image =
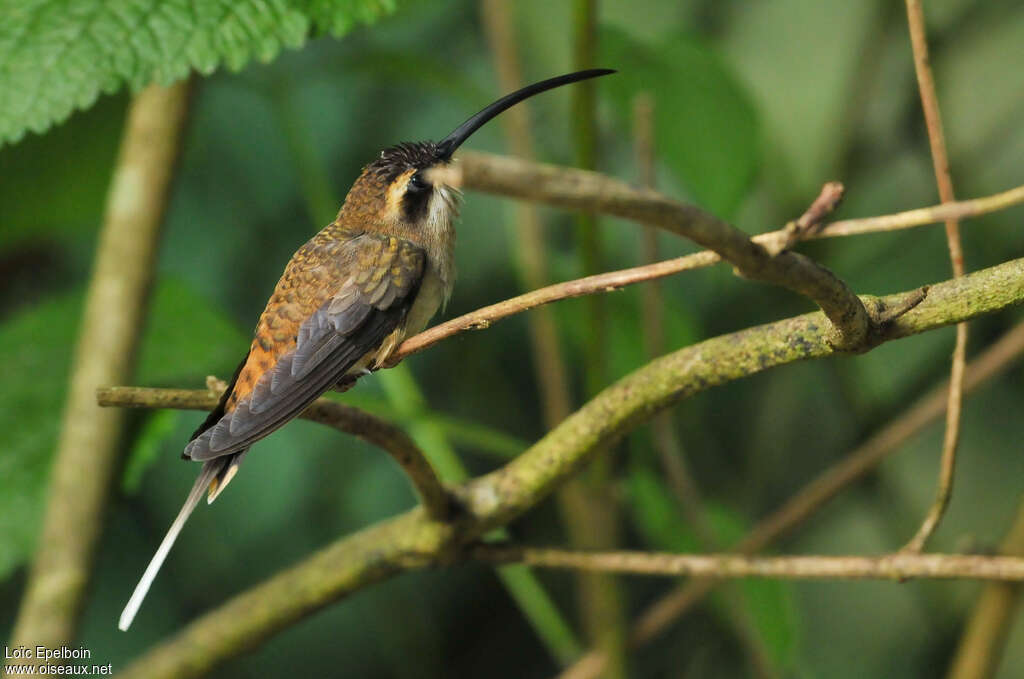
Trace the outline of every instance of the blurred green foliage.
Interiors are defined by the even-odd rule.
[[[5,489],[10,488],[0,499],[0,577],[4,577],[30,553],[41,517],[39,510],[44,496],[49,462],[58,434],[61,411],[83,295],[77,291],[54,298],[13,315],[0,326],[0,339],[13,349],[13,365],[19,366],[4,383],[0,413],[0,428],[9,433],[0,465]],[[137,375],[142,383],[157,385],[174,383],[189,375],[193,384],[199,383],[205,371],[229,372],[239,347],[245,347],[245,335],[192,291],[169,277],[162,279],[153,294]],[[138,451],[152,450],[158,444],[146,428],[140,433]],[[199,338],[178,320],[185,317],[204,328],[204,338]],[[130,470],[134,460],[147,454],[141,451],[128,462]],[[164,425],[162,439],[166,439],[170,428]]]
[[[199,82],[166,225],[136,382],[152,386],[200,387],[206,374],[228,375],[243,352],[256,318],[290,254],[333,214],[359,169],[384,146],[403,140],[438,137],[499,93],[476,4],[467,0],[158,3],[162,12],[143,13],[144,2],[0,2],[0,139],[12,140],[83,110],[49,132],[0,147],[0,346],[7,348],[0,398],[0,637],[8,638],[37,526],[95,240],[127,98],[98,94],[227,64]],[[600,4],[601,63],[621,72],[599,82],[600,170],[624,179],[636,178],[630,138],[632,97],[645,90],[655,98],[659,188],[724,215],[749,232],[769,230],[800,214],[825,180],[842,179],[849,191],[839,216],[873,215],[930,204],[937,200],[901,2],[603,0]],[[244,472],[217,504],[196,512],[130,635],[116,632],[115,616],[190,485],[194,469],[177,458],[201,413],[160,414],[128,412],[123,483],[110,511],[83,630],[83,643],[114,668],[200,613],[332,540],[413,504],[411,489],[385,454],[310,423],[294,423],[257,445]],[[890,344],[865,355],[787,367],[692,398],[671,412],[717,537],[725,545],[946,376],[953,339],[948,329]],[[544,677],[557,665],[490,568],[471,566],[410,575],[372,588],[306,621],[218,671],[218,676]],[[921,677],[942,675],[978,586],[969,583],[749,583],[734,587],[778,676]],[[452,477],[488,471],[544,433],[524,317],[514,317],[480,333],[462,334],[339,397],[402,423]],[[1020,184],[1024,141],[1024,7],[1014,2],[946,0],[925,6],[957,194],[981,196]],[[994,546],[1012,518],[1021,491],[1024,377],[1018,365],[967,402],[957,490],[934,547]],[[897,548],[913,531],[932,495],[942,430],[935,424],[778,547],[793,553],[876,553]],[[810,309],[805,299],[737,278],[721,266],[662,282],[669,348]],[[864,293],[892,293],[950,276],[940,227],[810,244],[802,247]],[[643,429],[615,453],[627,548],[685,550],[698,548]],[[750,670],[723,596],[715,596],[633,660],[636,676],[747,676]],[[513,248],[504,234],[508,202],[467,194],[457,250],[460,277],[448,317],[518,293]],[[526,80],[569,70],[569,3],[513,2]],[[968,267],[979,268],[1024,255],[1020,207],[963,225]],[[644,363],[639,289],[609,295],[609,373],[615,379]],[[567,92],[553,92],[530,103],[534,134],[544,161],[564,164],[571,155]],[[544,208],[553,276],[563,280],[579,274],[569,214]],[[554,307],[579,400],[585,305],[570,300]],[[636,265],[641,243],[635,224],[601,220],[608,267]],[[547,545],[565,541],[551,502],[509,527],[514,538]],[[1009,312],[972,323],[972,356],[1022,316]],[[540,582],[567,619],[575,620],[570,576],[540,573]],[[636,613],[669,585],[652,579],[626,579],[630,609]],[[1024,676],[1024,627],[1017,622],[999,677]],[[492,124],[472,138],[473,148],[502,151],[500,127]],[[662,236],[666,257],[690,251],[690,245]],[[146,27],[117,42],[118,20]],[[69,42],[93,12],[87,39]],[[202,17],[180,10],[203,5]]]

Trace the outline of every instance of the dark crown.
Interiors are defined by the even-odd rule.
[[[437,145],[431,141],[423,142],[404,142],[382,150],[379,157],[366,167],[366,171],[375,175],[387,183],[391,183],[400,175],[410,169],[420,170],[434,165],[438,159]]]

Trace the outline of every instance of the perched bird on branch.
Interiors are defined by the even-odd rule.
[[[124,631],[130,626],[152,582],[188,517],[205,494],[211,503],[234,477],[250,446],[294,418],[324,392],[383,365],[403,339],[420,331],[451,293],[454,280],[454,225],[461,196],[457,188],[447,184],[442,170],[451,163],[453,151],[486,122],[522,100],[549,89],[614,72],[606,69],[593,69],[564,75],[533,84],[499,99],[465,121],[440,142],[403,143],[386,149],[363,170],[347,195],[338,217],[299,249],[287,265],[258,322],[251,345],[219,403],[193,435],[182,457],[203,463],[200,474],[121,615],[118,626]]]

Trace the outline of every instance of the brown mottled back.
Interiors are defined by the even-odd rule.
[[[331,278],[337,272],[337,263],[330,261],[330,236],[325,232],[341,230],[340,224],[334,223],[322,231],[298,250],[288,264],[258,321],[248,357],[225,405],[225,412],[233,411],[238,401],[248,396],[261,376],[271,369],[282,355],[295,349],[299,328],[334,292],[339,283]]]

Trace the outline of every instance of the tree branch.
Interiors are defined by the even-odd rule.
[[[794,361],[826,357],[836,352],[824,316],[812,313],[714,338],[663,356],[614,383],[507,466],[467,484],[463,493],[484,529],[503,524],[525,511],[537,501],[537,494],[546,494],[584,464],[595,447],[609,444],[664,407],[706,389]],[[883,325],[870,339],[876,344],[965,320],[1024,301],[1024,259],[1017,259],[953,280],[931,286],[927,298],[904,314]],[[880,298],[864,298],[877,314],[900,305],[918,290]]]
[[[1002,210],[1024,202],[1024,185],[1000,193],[984,197],[942,204],[881,216],[842,220],[828,224],[817,234],[809,236],[809,238],[824,238],[886,232],[933,224],[952,219],[964,219]]]
[[[711,266],[722,261],[716,253],[707,250],[697,253],[652,264],[619,270],[548,286],[482,308],[432,327],[404,341],[392,356],[388,366],[463,331],[486,329],[496,321],[555,301],[615,290],[631,285],[655,280],[689,270]],[[833,222],[816,232],[807,232],[803,238],[814,239],[893,231],[938,223],[952,216],[963,217],[976,216],[1004,209],[1024,202],[1024,185],[992,196],[959,202],[916,209],[890,215]],[[753,236],[754,240],[771,250],[783,247],[790,231],[783,229]],[[472,153],[474,157],[492,158],[483,154]]]
[[[353,435],[387,452],[403,470],[416,490],[429,516],[441,520],[450,515],[450,497],[422,451],[402,429],[384,420],[359,409],[321,397],[305,410],[300,417],[332,427],[341,432]],[[96,389],[96,402],[101,406],[168,408],[195,410],[212,410],[219,401],[221,390],[163,389],[121,386]]]
[[[594,213],[608,214],[657,226],[687,238],[715,252],[735,266],[743,276],[768,282],[790,289],[810,298],[822,308],[835,328],[830,341],[842,350],[859,350],[868,334],[870,320],[861,302],[838,277],[808,258],[793,252],[781,252],[774,257],[759,244],[726,222],[694,206],[674,201],[651,190],[636,189],[621,181],[593,172],[551,166],[480,154],[463,153],[453,171],[462,175],[453,180],[466,187],[505,194]]]
[[[878,556],[797,556],[763,557],[735,554],[682,554],[628,551],[586,552],[545,548],[480,544],[467,550],[471,558],[492,563],[523,563],[531,566],[599,572],[640,575],[713,577],[717,579],[755,577],[785,579],[882,579],[899,580],[916,577],[935,579],[963,578],[1002,581],[1024,581],[1024,558],[1017,557],[950,554],[914,554],[902,552]]]
[[[965,322],[957,325],[955,348],[953,352],[944,437],[941,455],[940,470],[935,499],[919,529],[904,548],[907,552],[920,552],[937,527],[948,506],[952,493],[957,451],[960,436],[964,370],[968,329]],[[945,204],[955,200],[940,112],[929,60],[924,15],[920,0],[905,0],[915,68],[926,124],[940,200]],[[963,277],[965,269],[958,223],[956,219],[948,219],[945,224],[948,248],[954,276]]]
[[[89,583],[95,546],[101,531],[101,520],[115,469],[123,414],[96,408],[93,391],[97,385],[129,381],[134,370],[135,355],[146,308],[164,210],[186,116],[188,81],[168,87],[148,86],[132,100],[108,196],[83,315],[51,479],[44,521],[10,645],[58,647],[73,640],[86,589]]]
[[[410,355],[423,350],[459,332],[484,329],[499,320],[554,301],[614,290],[627,286],[717,264],[723,260],[714,251],[706,251],[649,265],[615,271],[548,286],[483,308],[432,327],[405,341],[391,357],[390,366]],[[461,176],[450,181],[462,181],[468,187],[504,195],[542,201],[561,206],[579,207],[595,197],[592,183],[574,189],[580,171],[476,152],[460,152]],[[1024,185],[991,196],[916,209],[890,215],[837,221],[826,225],[819,230],[805,233],[800,238],[816,239],[892,231],[934,224],[953,217],[962,218],[986,214],[1024,203]],[[786,228],[753,236],[754,240],[770,252],[784,249],[791,232]],[[548,187],[548,192],[539,195],[536,184],[549,175],[565,173],[558,183],[561,189]],[[501,175],[508,163],[519,167],[510,177]],[[643,201],[644,190],[633,190],[622,184],[628,190],[635,191],[634,200]],[[592,207],[600,212],[602,205]]]
[[[567,208],[620,216],[644,223],[647,211],[657,210],[664,197],[596,173],[464,149],[457,156],[459,161],[449,180],[462,183],[465,188]],[[1024,185],[994,195],[973,199],[947,203],[882,216],[841,220],[828,224],[816,233],[806,235],[808,239],[823,238],[891,231],[937,223],[952,219],[961,219],[999,211],[1024,202]],[[753,237],[765,246],[775,239],[785,237],[782,230]],[[607,186],[615,187],[616,192],[605,199],[600,192]],[[633,204],[643,204],[649,199],[651,204],[635,210]]]

